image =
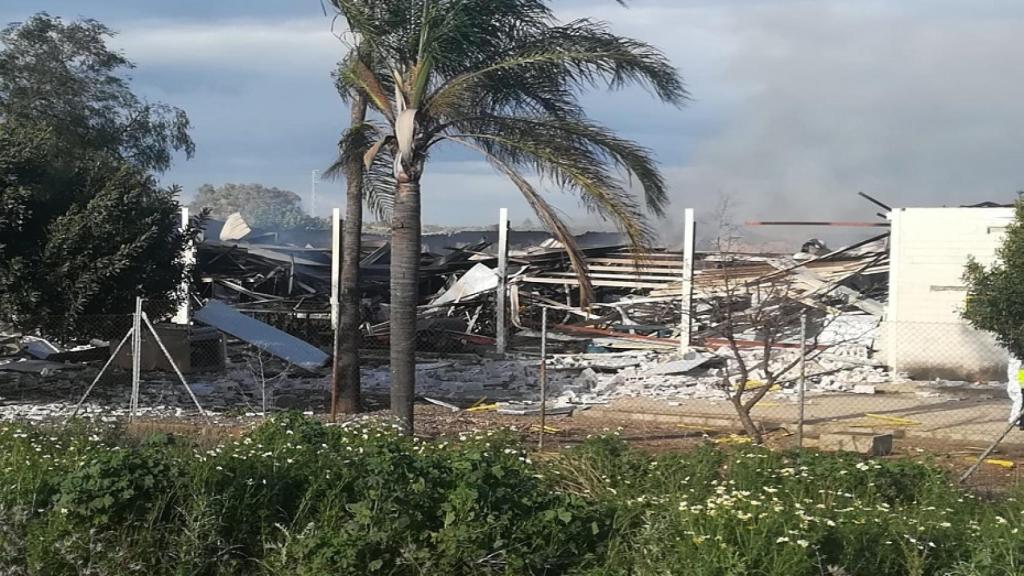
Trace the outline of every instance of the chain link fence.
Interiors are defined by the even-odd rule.
[[[492,337],[450,329],[441,321],[422,328],[417,340],[417,388],[427,433],[443,433],[445,428],[500,422],[552,441],[619,427],[633,439],[717,436],[744,431],[734,400],[738,387],[737,351],[749,369],[740,402],[758,398],[748,411],[755,426],[767,436],[792,445],[801,423],[807,446],[863,448],[861,437],[892,436],[896,449],[919,447],[942,453],[976,454],[1006,432],[1012,406],[1007,386],[1006,353],[990,338],[958,323],[883,323],[859,340],[831,346],[808,340],[803,356],[804,392],[801,403],[799,339],[782,342],[767,351],[762,347],[696,346],[687,356],[669,348],[615,349],[586,338],[568,337],[555,330],[517,330],[507,356],[496,355]],[[318,370],[303,370],[232,336],[198,322],[186,326],[169,323],[173,311],[160,302],[143,305],[161,342],[146,329],[142,330],[137,414],[142,417],[194,417],[200,415],[195,402],[214,414],[255,415],[289,408],[324,414],[330,407],[330,361]],[[132,331],[134,314],[79,316],[71,330],[56,319],[20,340],[22,361],[0,367],[0,391],[4,415],[66,416],[92,383],[96,385],[82,406],[84,415],[126,417],[132,405]],[[334,342],[329,311],[280,312],[245,310],[240,311],[331,354]],[[360,333],[363,386],[368,409],[385,409],[389,386],[387,334],[369,335]],[[1011,429],[992,459],[1024,448],[1024,431]],[[545,423],[541,423],[542,387],[545,391]],[[174,368],[181,372],[189,388],[181,383]]]

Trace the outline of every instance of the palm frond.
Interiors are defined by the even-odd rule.
[[[448,81],[434,92],[428,100],[436,101],[440,110],[454,100],[465,100],[469,94],[500,96],[497,107],[491,102],[487,103],[495,113],[505,111],[499,100],[506,100],[505,106],[522,107],[549,92],[562,96],[554,100],[563,104],[575,104],[575,92],[603,84],[612,89],[617,89],[629,84],[646,86],[665,102],[680,105],[687,100],[688,94],[678,73],[663,53],[646,43],[612,34],[604,23],[583,19],[560,26],[549,27],[540,33],[517,38],[491,61],[476,63]],[[432,114],[434,109],[431,101],[427,106]]]
[[[646,251],[654,243],[655,235],[642,211],[621,179],[611,173],[600,151],[565,136],[564,132],[546,129],[541,124],[528,131],[522,126],[507,124],[500,130],[453,135],[458,138],[471,140],[491,155],[512,166],[528,167],[543,176],[549,178],[559,187],[574,191],[587,209],[615,225],[636,251]]]
[[[364,168],[363,191],[364,203],[369,211],[379,220],[385,221],[390,219],[394,196],[394,191],[397,184],[394,173],[394,153],[395,145],[393,141],[387,141],[373,157],[371,162]]]
[[[571,231],[554,209],[531,184],[510,165],[470,140],[454,136],[448,139],[481,153],[495,168],[505,174],[518,188],[528,203],[550,232],[565,248],[572,267],[576,273],[580,288],[581,307],[587,307],[594,298],[594,289],[587,273],[588,269],[584,254],[577,244]]]
[[[389,86],[382,80],[381,75],[377,74],[361,59],[353,58],[342,60],[335,72],[335,82],[338,92],[342,94],[358,91],[366,96],[375,109],[391,122],[395,120],[394,108],[387,90]]]
[[[577,150],[576,154],[585,153],[601,164],[611,163],[625,172],[630,179],[635,179],[642,189],[647,207],[654,215],[662,216],[668,200],[666,185],[649,149],[617,136],[608,129],[584,118],[553,118],[546,116],[524,116],[518,117],[489,115],[462,118],[437,126],[434,130],[434,135],[447,130],[457,130],[463,133],[487,133],[503,135],[508,138],[522,138],[546,141],[556,146],[569,146]]]
[[[323,172],[324,177],[334,179],[344,175],[344,167],[350,161],[357,158],[361,160],[376,141],[381,140],[381,129],[370,121],[358,125],[349,127],[344,133],[338,144],[338,156]]]

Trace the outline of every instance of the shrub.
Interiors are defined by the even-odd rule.
[[[752,447],[726,451],[709,445],[684,453],[647,454],[633,450],[615,436],[596,438],[563,453],[534,458],[512,433],[467,434],[447,441],[424,442],[401,435],[399,427],[387,421],[366,420],[333,427],[290,413],[272,420],[237,438],[209,448],[162,436],[136,443],[119,431],[79,428],[57,432],[38,427],[3,425],[0,434],[0,573],[77,574],[454,574],[593,574],[774,575],[1019,574],[1024,560],[1024,539],[1019,537],[1024,508],[1015,496],[991,502],[953,488],[941,470],[925,462],[805,453],[779,453]]]

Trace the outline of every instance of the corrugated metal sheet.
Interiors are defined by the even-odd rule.
[[[300,367],[311,370],[319,368],[328,362],[329,356],[317,348],[276,328],[241,313],[224,303],[216,300],[210,300],[207,305],[195,313],[194,318],[249,343],[266,352]]]

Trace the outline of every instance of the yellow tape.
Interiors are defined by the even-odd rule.
[[[865,417],[884,421],[896,424],[910,426],[921,425],[923,422],[908,419],[869,413],[865,413]]]
[[[745,436],[741,436],[733,434],[725,437],[719,438],[714,439],[713,442],[717,444],[747,444],[752,442],[752,438]]]
[[[476,412],[495,411],[498,407],[497,403],[492,404],[484,404],[472,407],[465,410],[467,412]]]
[[[759,389],[765,387],[767,383],[757,380],[750,380],[746,382],[745,391],[750,391]],[[769,390],[770,391],[778,391],[782,388],[777,384],[773,384]],[[738,382],[732,385],[733,389],[739,389],[739,384]]]
[[[1016,465],[1016,463],[1012,461],[1003,459],[996,459],[988,458],[983,461],[986,464],[997,466],[1008,469],[1013,469]],[[970,462],[974,462],[975,458],[971,457],[967,457],[963,460]]]

